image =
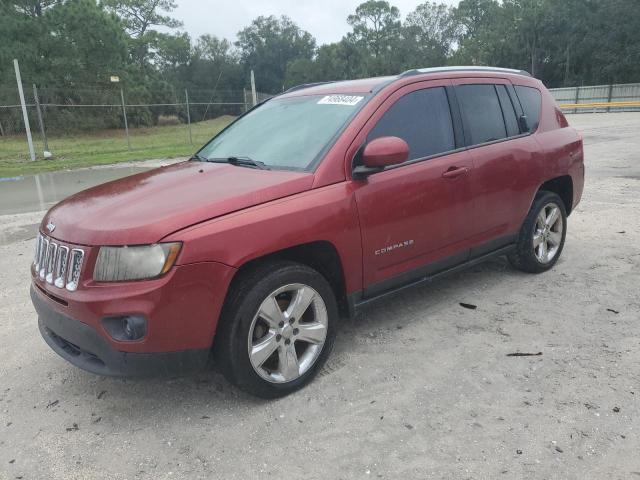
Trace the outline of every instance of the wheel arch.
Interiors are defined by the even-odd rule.
[[[571,213],[573,205],[573,181],[571,175],[562,175],[546,181],[540,186],[536,193],[536,195],[541,191],[549,191],[557,194],[562,200],[566,210],[567,216]]]
[[[230,284],[230,289],[248,272],[267,263],[287,260],[306,265],[322,274],[333,289],[339,309],[340,315],[348,317],[352,315],[347,297],[345,276],[341,259],[337,249],[331,242],[322,240],[290,247],[248,260],[238,268]]]

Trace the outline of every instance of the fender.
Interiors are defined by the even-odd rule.
[[[345,276],[345,285],[348,293],[362,289],[362,258],[360,230],[354,196],[350,182],[341,182],[256,206],[190,227],[165,237],[162,241],[183,241],[184,246],[177,263],[181,265],[209,261],[213,261],[237,268],[252,260],[298,245],[325,240],[334,246],[340,258]]]

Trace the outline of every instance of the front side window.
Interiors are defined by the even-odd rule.
[[[363,93],[348,95],[315,95],[272,99],[245,115],[214,138],[197,153],[202,158],[223,160],[231,157],[246,157],[259,162],[263,162],[267,167],[279,169],[311,170],[345,125],[365,103],[366,97]]]
[[[399,137],[406,141],[410,148],[409,161],[434,155],[456,149],[450,109],[445,89],[441,87],[435,87],[412,92],[402,97],[393,105],[389,108],[368,135],[368,141],[381,137],[390,136]]]
[[[456,92],[463,115],[465,119],[465,134],[469,137],[467,142],[471,145],[475,145],[502,139],[507,136],[503,115],[495,87],[489,84],[471,84],[456,86]]]
[[[514,88],[522,106],[525,115],[526,115],[528,124],[531,132],[533,132],[538,128],[539,122],[541,103],[541,95],[540,91],[532,87],[529,87],[516,85]]]

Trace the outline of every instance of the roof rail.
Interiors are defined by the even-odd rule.
[[[443,67],[435,67],[414,69],[408,70],[400,74],[399,77],[403,77],[421,74],[445,72],[466,71],[495,72],[517,74],[530,77],[532,76],[527,71],[507,68],[482,66],[481,66],[447,66]]]
[[[294,86],[288,89],[284,92],[282,93],[288,93],[308,88],[326,84],[335,83],[335,81],[322,81],[324,82],[319,82],[302,84]]]

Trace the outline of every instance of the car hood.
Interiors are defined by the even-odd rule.
[[[247,168],[223,163],[208,163],[188,161],[127,177],[98,186],[73,195],[55,206],[45,215],[40,230],[59,240],[82,245],[125,245],[154,243],[171,233],[200,222],[256,205],[288,196],[310,189],[313,182],[313,174],[307,173]]]

